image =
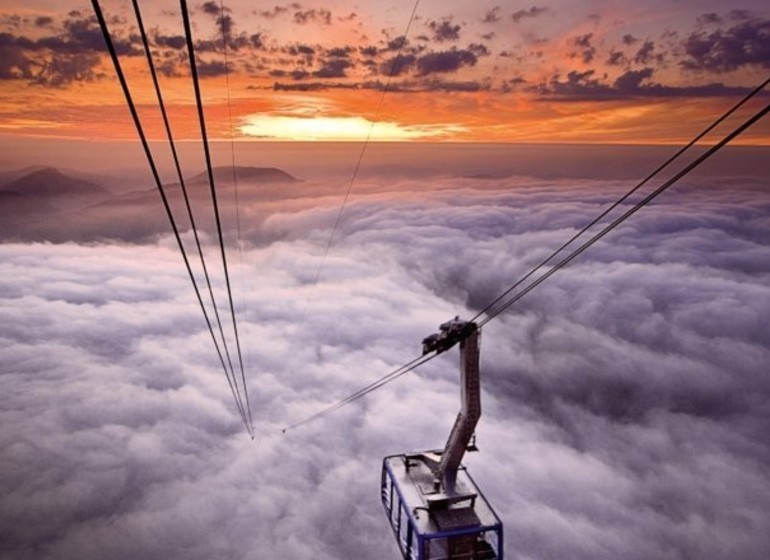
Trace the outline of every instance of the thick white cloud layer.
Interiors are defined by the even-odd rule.
[[[416,372],[327,417],[282,435],[281,430],[419,355],[419,340],[453,315],[471,316],[621,193],[617,183],[510,179],[360,184],[317,285],[313,285],[339,198],[302,199],[247,209],[242,260],[232,252],[233,278],[258,440],[248,441],[172,239],[144,245],[0,244],[0,415],[0,559],[211,559],[215,558],[394,559],[399,555],[379,503],[378,486],[383,455],[442,446],[458,408],[456,353],[440,357]],[[482,343],[483,414],[478,434],[481,453],[468,455],[465,463],[504,520],[508,558],[764,559],[770,555],[770,377],[766,374],[770,356],[770,200],[765,183],[737,180],[713,184],[701,178],[667,194],[485,328]]]

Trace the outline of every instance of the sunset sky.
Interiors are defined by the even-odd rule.
[[[230,124],[237,139],[324,140],[400,140],[497,142],[684,143],[770,74],[770,6],[762,0],[720,1],[560,1],[510,2],[454,0],[420,2],[405,38],[413,2],[347,1],[273,3],[233,0],[224,3],[227,40],[227,66],[223,49],[220,2],[189,2],[210,134],[215,138],[229,138]],[[4,0],[0,5],[0,134],[5,141],[22,137],[98,140],[131,140],[137,137],[88,0]],[[198,132],[179,2],[141,2],[142,13],[176,134],[181,138],[197,139]],[[147,130],[154,139],[163,137],[132,5],[128,0],[103,0],[102,5]],[[764,121],[739,139],[744,144],[770,144],[770,126]]]

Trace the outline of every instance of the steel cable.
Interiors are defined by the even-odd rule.
[[[250,404],[245,386],[245,378],[242,354],[233,299],[224,241],[223,231],[217,198],[212,162],[206,128],[204,111],[195,56],[192,32],[186,0],[180,0],[180,7],[182,14],[186,40],[200,126],[205,159],[216,223],[218,237],[229,304],[232,320],[233,332],[236,343],[240,369],[244,380],[244,394],[249,418],[251,418]],[[238,390],[236,382],[236,391]]]
[[[477,323],[479,329],[495,318],[581,254],[592,245],[693,170],[746,130],[765,116],[770,110],[770,104],[768,104],[714,145],[620,216],[586,242],[560,261],[551,269],[503,304],[494,312]],[[371,383],[325,409],[289,426],[284,431],[300,426],[326,415],[381,387],[436,357],[439,353],[435,352],[411,361]],[[503,297],[499,297],[484,309],[488,310],[501,301]],[[521,280],[504,292],[503,296],[508,294],[524,280]],[[761,87],[753,91],[750,96],[754,95],[770,82],[766,80]],[[527,278],[544,265],[540,264],[524,277]],[[473,322],[485,312],[481,312],[474,317]],[[721,122],[726,117],[721,117],[717,122]],[[657,169],[668,166],[668,162]],[[739,103],[733,110],[743,104]],[[684,153],[681,149],[678,154]],[[619,202],[612,207],[618,206]],[[559,253],[560,249],[553,254]],[[692,146],[693,142],[687,145]]]
[[[109,30],[100,6],[97,0],[92,0],[92,5],[104,39],[138,134],[167,216],[172,228],[179,249],[202,311],[224,372],[240,415],[248,432],[252,433],[245,414],[232,381],[228,373],[224,358],[218,344],[211,321],[206,310],[201,293],[198,287],[185,249],[156,165],[140,119],[121,66],[118,55],[110,36]]]
[[[649,174],[633,188],[601,213],[526,274],[473,317],[470,321],[475,322],[509,294],[551,261],[560,253],[590,229],[672,163],[729,117],[742,106],[766,87],[770,82],[769,77],[726,112],[684,146],[676,152]]]
[[[204,256],[196,223],[192,209],[185,179],[184,179],[174,139],[151,52],[139,6],[137,0],[132,0],[135,14],[155,90],[175,168],[182,192],[195,241],[210,300],[214,313],[226,359],[230,369],[230,374],[235,378],[235,373],[219,311],[213,292],[212,284]],[[240,407],[243,408],[243,400],[239,399]]]

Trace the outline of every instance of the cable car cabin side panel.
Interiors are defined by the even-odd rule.
[[[381,483],[381,496],[386,515],[390,524],[404,560],[503,560],[503,528],[499,519],[464,468],[458,472],[458,488],[463,491],[464,495],[448,497],[434,490],[433,475],[428,466],[413,455],[396,455],[384,458]]]
[[[418,554],[422,546],[418,539],[418,534],[416,530],[416,521],[413,517],[413,513],[409,511],[406,503],[403,499],[399,490],[394,483],[392,474],[383,468],[381,489],[383,506],[399,547],[405,560],[422,560],[425,556]]]

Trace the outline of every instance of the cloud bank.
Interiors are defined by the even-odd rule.
[[[485,178],[365,179],[357,187],[317,286],[313,282],[340,199],[303,182],[297,197],[250,199],[245,215],[243,264],[233,270],[258,440],[250,444],[240,423],[172,239],[162,237],[131,244],[115,241],[89,244],[9,242],[0,245],[0,385],[3,430],[0,436],[0,558],[187,558],[383,559],[399,555],[377,498],[380,462],[383,455],[440,446],[458,408],[456,354],[447,355],[330,417],[282,435],[280,429],[314,412],[418,355],[420,339],[449,317],[474,313],[627,189],[625,181],[495,177],[496,168]],[[770,335],[763,326],[770,311],[769,199],[765,178],[698,178],[673,190],[484,329],[482,340],[483,413],[477,438],[481,452],[467,456],[466,464],[505,523],[507,557],[599,559],[630,558],[764,559],[770,550],[769,383]]]

